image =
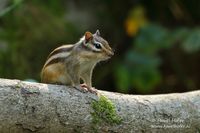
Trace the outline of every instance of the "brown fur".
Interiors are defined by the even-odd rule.
[[[85,32],[85,38],[83,38],[77,43],[73,45],[64,45],[60,47],[57,48],[51,52],[42,70],[41,75],[42,82],[46,83],[61,84],[76,86],[80,85],[80,78],[83,79],[84,83],[90,88],[92,87],[91,79],[93,70],[96,64],[100,61],[108,59],[114,54],[107,41],[103,39],[100,35],[99,31],[98,30],[98,34],[93,34],[93,35],[89,32]],[[99,42],[102,44],[102,48],[96,49],[93,44],[94,40]]]
[[[55,63],[57,64],[53,64],[48,66],[44,69],[42,71],[41,76],[42,82],[47,83],[56,83],[67,84],[68,79],[66,78],[65,67],[63,63]],[[60,79],[63,78],[63,80]]]

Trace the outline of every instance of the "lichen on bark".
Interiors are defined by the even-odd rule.
[[[120,124],[122,120],[120,116],[117,114],[116,109],[113,103],[106,97],[102,95],[101,94],[98,101],[93,101],[91,105],[92,109],[93,107],[94,112],[91,113],[93,120],[93,124],[99,124],[103,122],[105,122],[111,125],[116,124]]]

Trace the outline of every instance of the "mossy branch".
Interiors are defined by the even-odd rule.
[[[46,133],[53,133],[57,132],[64,133],[82,132],[86,133],[101,132],[133,133],[135,132],[140,133],[145,132],[180,132],[184,133],[193,132],[198,132],[200,129],[200,91],[197,91],[177,94],[155,95],[148,95],[144,96],[138,95],[125,95],[111,92],[99,91],[99,95],[88,93],[83,93],[71,87],[36,83],[31,83],[14,80],[0,79],[0,132],[6,132],[25,133],[29,132]]]

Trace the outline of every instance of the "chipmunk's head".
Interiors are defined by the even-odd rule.
[[[100,36],[100,33],[98,29],[95,34],[93,34],[90,32],[85,32],[83,44],[85,48],[85,49],[87,52],[87,56],[98,60],[104,60],[108,59],[114,55],[114,53],[112,49],[109,45],[107,41]]]

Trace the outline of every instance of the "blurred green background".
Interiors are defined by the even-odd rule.
[[[85,31],[90,31],[94,33],[96,29],[100,30],[101,34],[110,44],[115,51],[115,56],[108,61],[99,63],[94,70],[93,79],[93,84],[96,88],[111,91],[134,94],[154,94],[161,93],[182,92],[194,90],[200,88],[200,23],[200,0],[156,0],[152,1],[144,0],[128,0],[124,1],[116,0],[89,0],[85,1],[77,0],[34,0],[30,1],[26,0],[0,0],[0,78],[20,79],[21,80],[33,79],[40,82],[40,71],[49,53],[55,48],[63,44],[70,43],[76,43],[83,35]]]

